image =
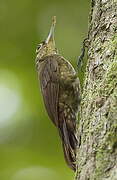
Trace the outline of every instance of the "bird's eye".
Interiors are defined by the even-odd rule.
[[[39,50],[41,48],[42,44],[38,44],[36,50]]]
[[[42,47],[42,43],[40,44],[38,44],[36,49],[36,53],[38,53],[39,49]]]

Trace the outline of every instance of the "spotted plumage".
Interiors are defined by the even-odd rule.
[[[54,36],[53,37],[55,23],[55,19],[54,18],[52,25],[49,35],[46,41],[42,42],[40,47],[39,45],[37,49],[36,65],[42,93],[45,106],[49,116],[52,121],[58,130],[62,143],[65,159],[70,168],[72,168],[75,172],[76,166],[75,168],[76,154],[77,139],[76,136],[76,122],[78,109],[80,102],[80,83],[76,73],[74,69],[71,64],[58,53],[55,47]]]

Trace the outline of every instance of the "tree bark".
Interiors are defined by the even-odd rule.
[[[80,113],[78,123],[77,134],[78,138],[77,157],[76,166],[77,164],[76,180],[117,180],[117,48],[117,11],[117,0],[92,0],[92,7],[90,17],[90,22],[88,37],[89,37],[88,56],[88,60],[85,77],[85,80],[82,97]]]

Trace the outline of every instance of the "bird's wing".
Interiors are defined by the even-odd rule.
[[[45,106],[49,116],[53,123],[57,126],[58,126],[58,99],[59,89],[58,74],[59,72],[58,63],[56,59],[58,57],[54,56],[48,56],[44,61],[44,63],[42,68],[39,74],[41,88],[43,96]]]

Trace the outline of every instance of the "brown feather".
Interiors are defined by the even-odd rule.
[[[66,111],[63,111],[63,113],[62,111],[60,115],[59,113],[59,122],[61,122],[59,128],[59,134],[61,138],[62,142],[62,143],[64,154],[65,159],[69,167],[75,171],[75,169],[76,153],[77,140],[75,136],[75,128],[72,130],[70,129],[68,121],[68,117],[66,117],[64,113]]]
[[[76,114],[78,110],[79,98],[79,82],[75,74],[75,73],[74,69],[70,66],[68,62],[64,60],[62,56],[56,55],[50,55],[52,56],[47,56],[42,59],[41,60],[42,63],[39,70],[38,70],[41,88],[41,89],[43,96],[45,106],[49,116],[52,121],[58,129],[60,137],[62,141],[62,143],[64,154],[65,159],[69,167],[75,171],[76,167],[75,163],[76,161],[76,154],[77,140],[75,135],[76,131]],[[61,71],[65,69],[66,71],[64,75],[65,76],[62,76]],[[76,87],[73,86],[72,82],[76,83]]]
[[[58,98],[59,90],[58,75],[59,71],[58,68],[58,64],[55,58],[53,61],[53,58],[50,56],[46,57],[45,56],[44,64],[41,70],[39,75],[41,87],[42,92],[45,105],[47,111],[49,116],[53,123],[57,126],[58,124]]]

